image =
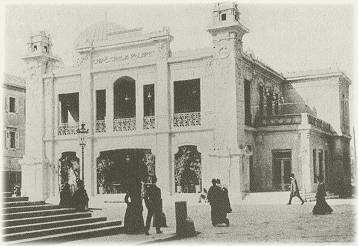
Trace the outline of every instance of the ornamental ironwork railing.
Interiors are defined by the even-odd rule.
[[[79,126],[78,122],[73,124],[65,123],[60,123],[58,127],[58,135],[70,135],[77,134],[77,130],[79,127]]]
[[[96,126],[95,128],[97,133],[107,132],[106,131],[106,124],[105,120],[96,120]]]
[[[324,131],[330,132],[331,130],[330,124],[313,116],[314,115],[307,114],[308,122],[309,124],[314,126]]]
[[[182,127],[197,126],[201,126],[201,112],[191,112],[189,113],[178,113],[174,114],[173,121],[173,127]]]
[[[302,121],[301,114],[293,114],[291,115],[283,115],[273,116],[262,118],[257,121],[257,126],[277,126],[284,125],[301,124]]]
[[[146,130],[155,129],[155,116],[144,116],[143,121],[143,129]]]
[[[131,118],[122,118],[114,119],[113,122],[113,131],[135,131],[136,129],[136,121],[135,117]]]

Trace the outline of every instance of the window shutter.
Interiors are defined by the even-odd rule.
[[[9,112],[9,96],[6,96],[5,99],[5,108],[6,112]]]
[[[8,150],[10,146],[10,132],[7,130],[5,130],[5,145]]]
[[[19,149],[19,133],[17,130],[15,133],[15,148],[18,149]]]

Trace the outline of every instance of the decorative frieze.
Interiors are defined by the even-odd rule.
[[[173,126],[176,127],[180,127],[197,126],[201,126],[201,112],[192,112],[188,113],[180,113],[174,114],[173,121]]]
[[[96,126],[95,128],[97,133],[107,132],[106,131],[106,124],[105,120],[96,120]]]
[[[58,127],[58,135],[70,135],[77,134],[77,129],[79,128],[79,124],[77,123],[73,124],[65,123],[60,123]]]
[[[146,130],[155,129],[155,116],[145,116],[143,119],[143,129]]]
[[[258,120],[257,125],[260,126],[277,126],[284,125],[301,124],[302,120],[301,118],[301,114],[295,114],[293,115],[285,115],[273,116],[265,118]]]
[[[131,118],[122,118],[114,119],[113,122],[113,131],[135,131],[136,129],[136,121],[135,117]]]

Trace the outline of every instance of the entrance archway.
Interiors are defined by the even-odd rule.
[[[150,149],[118,149],[114,150],[102,151],[97,159],[97,194],[113,194],[124,193],[131,189],[141,189],[141,181],[145,181],[149,174],[150,175],[155,176],[155,156],[152,154]]]
[[[182,193],[194,193],[201,192],[202,187],[201,168],[201,153],[197,151],[197,146],[193,145],[185,145],[179,147],[178,151],[175,155],[175,192]]]
[[[60,181],[59,183],[61,188],[63,184],[68,183],[69,171],[72,168],[77,180],[80,178],[80,170],[79,159],[76,155],[76,152],[73,152],[69,151],[67,152],[63,152],[59,160],[59,169],[60,174],[59,176]]]

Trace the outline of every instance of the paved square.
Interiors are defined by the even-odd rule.
[[[327,201],[335,211],[330,215],[312,215],[312,210],[315,202],[306,203],[302,206],[296,203],[290,206],[283,204],[262,204],[258,205],[246,204],[233,206],[233,213],[229,214],[230,223],[230,227],[212,227],[210,220],[210,206],[206,204],[188,206],[188,215],[194,220],[196,229],[199,233],[197,237],[181,239],[179,240],[174,238],[175,228],[175,216],[174,205],[169,207],[164,208],[167,218],[168,228],[163,228],[164,233],[160,235],[155,234],[155,229],[151,228],[151,236],[139,235],[118,235],[106,237],[83,240],[83,241],[92,243],[115,242],[123,242],[136,244],[145,243],[162,243],[208,243],[212,242],[217,243],[223,242],[227,243],[252,242],[279,242],[283,243],[292,242],[353,242],[355,237],[354,222],[356,213],[354,207],[355,200],[334,199]],[[104,214],[110,219],[119,218],[123,219],[125,208],[125,204],[111,204],[111,205],[95,213]]]

